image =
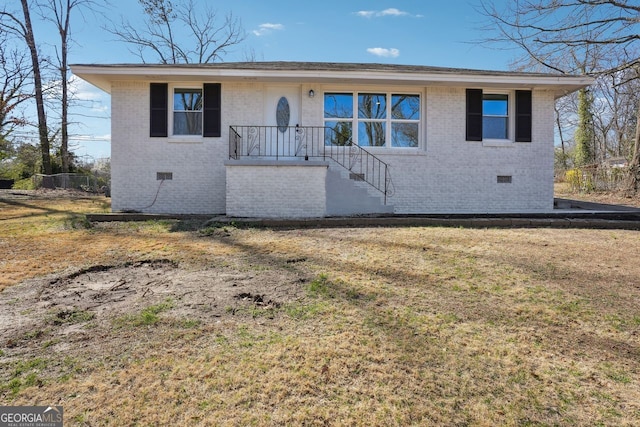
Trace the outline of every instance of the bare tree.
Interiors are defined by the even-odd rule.
[[[9,136],[16,128],[27,125],[27,121],[20,107],[24,105],[25,101],[31,100],[33,96],[29,89],[30,68],[27,56],[21,51],[17,49],[11,49],[7,34],[0,29],[0,160],[8,152]]]
[[[49,133],[47,125],[47,119],[44,102],[42,78],[39,55],[32,26],[31,15],[28,0],[20,0],[22,8],[22,18],[17,14],[6,9],[0,10],[0,23],[5,30],[23,39],[28,48],[31,57],[32,75],[34,84],[38,125],[39,140],[42,157],[42,164],[43,172],[48,175],[52,173],[50,150],[50,146]]]
[[[640,5],[637,1],[625,0],[534,0],[507,2],[505,8],[499,9],[489,0],[482,3],[482,11],[490,19],[492,26],[498,33],[491,41],[514,45],[523,51],[527,58],[547,68],[560,73],[579,73],[597,76],[610,75],[632,69],[635,79],[639,76],[640,59],[637,55],[640,38]],[[640,108],[637,108],[635,137],[633,153],[630,164],[629,189],[635,192],[639,189],[640,179]]]
[[[245,37],[240,21],[229,12],[219,23],[217,12],[208,5],[201,9],[191,0],[138,0],[145,14],[145,21],[143,26],[132,24],[123,18],[120,25],[113,25],[106,29],[124,42],[133,46],[131,52],[139,57],[142,62],[147,62],[152,57],[152,62],[167,64],[190,63],[211,63],[219,60],[234,46],[242,42]]]
[[[636,120],[635,116],[640,100],[640,79],[634,77],[635,70],[626,70],[599,77],[593,86],[594,100],[594,123],[595,139],[597,144],[598,160],[602,162],[608,157],[622,157],[631,158]]]
[[[562,98],[556,102],[554,107],[557,131],[560,142],[560,152],[558,158],[558,163],[557,165],[561,170],[566,171],[569,167],[569,161],[570,157],[568,147],[570,142],[566,136],[568,132],[567,126],[574,127],[571,123],[571,118],[570,111],[575,111],[575,99],[570,96]]]
[[[69,136],[68,129],[69,123],[68,119],[69,101],[68,81],[69,77],[68,56],[71,39],[71,15],[76,11],[83,12],[83,8],[93,10],[97,5],[96,1],[92,0],[43,0],[40,5],[43,19],[51,22],[55,26],[60,38],[59,42],[59,46],[56,46],[56,53],[58,64],[58,71],[60,79],[60,113],[61,117],[60,130],[61,154],[62,172],[69,173],[70,157],[68,148]]]

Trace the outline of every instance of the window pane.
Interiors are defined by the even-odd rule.
[[[392,95],[392,119],[397,119],[420,120],[420,98],[416,95]]]
[[[483,139],[508,139],[508,118],[504,117],[483,117]]]
[[[202,112],[174,112],[173,129],[173,135],[202,135]]]
[[[325,123],[325,143],[326,146],[333,145],[339,146],[352,145],[352,122],[343,122],[329,121]]]
[[[382,122],[358,122],[358,145],[363,146],[376,146],[380,147],[385,146],[385,137],[386,123]]]
[[[202,111],[202,89],[175,89],[174,94],[174,111]]]
[[[392,123],[392,147],[418,147],[418,130],[419,128],[418,123]]]
[[[499,95],[485,94],[483,97],[483,115],[496,116],[508,116],[508,95]]]
[[[386,96],[383,94],[358,94],[358,117],[366,119],[386,119]]]
[[[324,94],[324,118],[353,118],[353,94],[329,93]]]

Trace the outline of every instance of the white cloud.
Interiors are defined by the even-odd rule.
[[[100,89],[81,79],[74,75],[72,75],[69,80],[68,88],[70,93],[73,94],[74,99],[81,101],[101,102],[107,98],[105,92]]]
[[[379,12],[378,16],[399,16],[408,15],[408,13],[395,8],[389,8]]]
[[[391,58],[395,58],[399,56],[400,55],[400,51],[398,49],[394,48],[385,48],[377,47],[375,48],[369,48],[368,47],[367,52],[376,56],[383,57]]]
[[[284,30],[284,25],[280,24],[266,23],[262,24],[260,24],[257,30],[252,30],[253,34],[259,37],[265,35],[269,34],[273,31],[279,31]]]
[[[377,11],[359,11],[355,13],[356,15],[367,18],[371,18],[371,17],[375,16],[376,12]]]
[[[400,10],[396,8],[389,8],[382,10],[363,10],[354,13],[358,16],[366,18],[380,17],[391,16],[411,16],[411,14],[407,12]],[[424,15],[413,15],[418,18],[422,18]]]

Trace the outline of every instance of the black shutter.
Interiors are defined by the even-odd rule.
[[[150,83],[150,137],[167,137],[168,119],[168,83]]]
[[[532,142],[532,92],[527,90],[516,90],[516,127],[515,142]]]
[[[204,137],[221,137],[221,84],[216,83],[214,84],[204,84],[203,133]]]
[[[483,93],[481,89],[466,89],[466,141],[482,141],[483,127]]]

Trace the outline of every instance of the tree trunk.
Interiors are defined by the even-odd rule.
[[[36,104],[37,110],[39,139],[42,156],[42,169],[45,175],[51,175],[52,171],[50,153],[50,146],[43,95],[42,80],[34,34],[31,23],[29,7],[27,0],[21,0],[22,7],[25,20],[25,41],[29,47],[32,63],[34,80]]]
[[[636,122],[635,137],[633,153],[629,166],[629,175],[628,180],[627,191],[634,194],[638,191],[640,182],[640,112],[640,106],[636,113]]]
[[[558,129],[560,141],[561,141],[562,158],[562,162],[563,170],[567,171],[568,167],[567,162],[567,157],[566,153],[565,144],[562,128],[560,120],[560,113],[558,108],[556,104],[554,107],[556,115],[556,124]]]
[[[68,42],[68,35],[71,6],[69,0],[67,0],[64,25],[60,27],[61,45],[61,66],[60,70],[61,76],[62,95],[61,104],[61,146],[62,168],[63,173],[69,173],[70,162],[68,150],[68,72],[67,68]]]

